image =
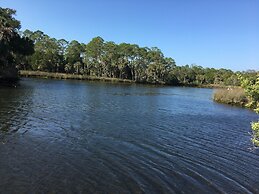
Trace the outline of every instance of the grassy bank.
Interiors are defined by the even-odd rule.
[[[188,85],[184,85],[182,86],[187,86],[199,88],[204,88],[219,89],[226,89],[231,87],[232,88],[240,88],[240,86],[230,86],[222,84],[197,84],[199,85],[195,84],[197,85],[193,84],[192,85],[190,84]]]
[[[98,81],[116,82],[130,83],[134,83],[134,81],[125,79],[112,78],[104,77],[100,77],[81,75],[72,74],[58,73],[54,73],[38,71],[27,71],[21,70],[19,73],[20,77],[36,77],[48,79],[66,79],[81,80]]]
[[[99,81],[115,82],[132,83],[148,84],[153,85],[171,85],[164,82],[158,82],[154,83],[148,82],[138,82],[131,80],[127,79],[111,78],[107,77],[103,77],[91,76],[74,74],[60,73],[54,73],[39,71],[30,71],[20,70],[19,73],[20,77],[35,77],[49,79],[69,79],[80,80]],[[175,86],[192,87],[203,88],[226,88],[229,86],[226,86],[218,84],[204,84],[200,85],[194,84],[179,84],[181,83],[174,85]]]
[[[230,87],[228,88],[224,88],[216,89],[213,95],[213,99],[215,102],[232,105],[243,107],[248,103],[248,99],[246,96],[243,88],[234,88]]]

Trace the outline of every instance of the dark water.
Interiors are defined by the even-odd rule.
[[[257,115],[248,110],[221,105],[211,102],[212,89],[207,89],[144,86],[140,85],[126,85],[84,82],[76,81],[61,81],[30,79],[23,79],[18,88],[0,88],[0,192],[5,194],[12,193],[259,193],[259,151],[254,149],[250,141],[250,121],[258,119]]]

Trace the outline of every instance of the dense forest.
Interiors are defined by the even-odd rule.
[[[19,31],[21,27],[20,22],[13,17],[13,15],[17,12],[14,10],[10,9],[6,9],[0,8],[0,79],[4,78],[7,79],[16,79],[17,77],[17,71],[16,67],[20,62],[20,60],[21,56],[25,57],[25,56],[33,54],[34,51],[33,46],[33,42],[29,39],[25,37],[20,36]]]
[[[92,76],[128,79],[138,82],[159,83],[163,83],[175,85],[201,85],[206,84],[235,85],[240,85],[237,74],[231,70],[225,69],[204,68],[200,66],[194,65],[177,66],[174,59],[165,57],[161,51],[161,50],[156,47],[149,48],[145,47],[141,47],[135,44],[131,44],[125,43],[117,44],[113,42],[104,40],[100,37],[93,38],[88,44],[80,43],[75,40],[69,42],[63,39],[59,40],[52,38],[40,31],[33,32],[28,30],[26,30],[20,35],[25,38],[28,38],[34,42],[35,53],[31,56],[25,57],[19,65],[19,69],[26,70],[53,72],[58,72],[74,74],[80,74]],[[251,71],[246,73],[251,74],[255,74],[255,72]]]
[[[34,32],[29,30],[23,32],[19,31],[20,27],[20,22],[13,17],[15,10],[0,8],[0,17],[1,21],[0,26],[0,76],[11,69],[14,71],[15,67],[20,70],[26,70],[50,72],[56,72],[81,75],[113,78],[128,79],[135,82],[148,83],[155,83],[177,85],[209,85],[213,84],[220,85],[232,85],[236,86],[240,85],[238,74],[256,75],[255,71],[243,72],[236,72],[226,69],[203,68],[203,67],[196,65],[177,66],[175,60],[171,58],[165,57],[161,50],[156,47],[141,47],[136,44],[123,43],[117,44],[111,41],[106,41],[100,37],[95,37],[88,43],[81,43],[75,40],[69,41],[62,39],[58,40],[49,36],[40,30]]]

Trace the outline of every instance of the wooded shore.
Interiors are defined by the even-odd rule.
[[[50,79],[62,79],[66,80],[68,79],[75,80],[79,80],[98,81],[110,82],[127,83],[134,83],[147,84],[154,85],[154,84],[155,83],[143,82],[137,82],[133,80],[116,78],[102,77],[93,76],[83,75],[74,74],[62,73],[47,72],[41,71],[36,71],[20,70],[19,72],[19,76],[22,77],[26,77]],[[226,88],[230,87],[235,88],[239,88],[241,87],[227,86],[219,84],[198,84],[200,85],[194,84],[178,84],[176,85],[171,85],[172,86],[180,86],[189,87],[208,88]],[[155,85],[169,85],[163,82],[157,82]]]

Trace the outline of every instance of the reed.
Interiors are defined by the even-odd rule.
[[[245,106],[248,102],[248,98],[247,98],[243,88],[234,88],[228,87],[230,88],[226,88],[216,89],[213,95],[213,100],[216,102],[232,105],[238,106],[245,107]]]
[[[124,79],[115,78],[103,77],[99,77],[83,75],[72,74],[60,73],[54,73],[38,71],[25,71],[23,70],[19,72],[19,75],[22,77],[37,77],[44,78],[49,79],[47,78],[54,79],[67,79],[82,80],[99,81],[116,82],[132,83],[135,81]]]

